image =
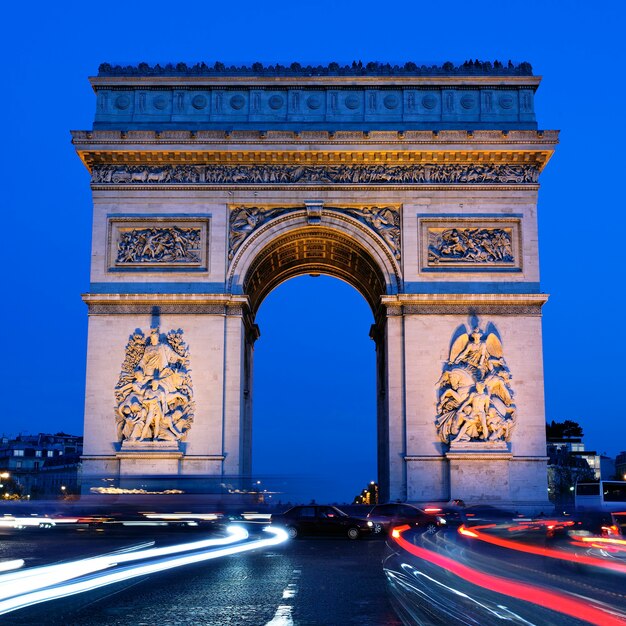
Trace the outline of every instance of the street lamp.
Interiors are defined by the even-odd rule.
[[[0,473],[0,478],[5,479],[9,478],[10,477],[10,473],[8,472],[4,472]]]

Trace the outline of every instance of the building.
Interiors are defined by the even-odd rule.
[[[155,475],[249,476],[251,472],[254,347],[261,334],[254,320],[262,301],[276,286],[294,276],[321,273],[347,281],[367,299],[374,321],[371,331],[377,354],[378,480],[381,500],[423,501],[458,499],[542,510],[546,502],[546,477],[541,310],[548,297],[540,287],[537,215],[539,176],[556,148],[558,131],[539,130],[533,102],[540,81],[528,64],[474,63],[425,68],[411,62],[401,67],[372,63],[352,66],[227,68],[219,64],[118,67],[104,64],[90,80],[96,96],[93,128],[73,132],[73,145],[91,175],[93,222],[90,290],[83,297],[89,313],[84,462],[85,475],[121,477]],[[328,301],[330,315],[344,314]]]
[[[620,479],[626,480],[626,451],[621,451],[617,456],[615,460],[615,473],[617,478]]]
[[[577,467],[583,467],[585,466],[575,460],[584,461],[594,474],[594,480],[610,480],[614,478],[616,473],[616,461],[608,456],[600,454],[594,450],[586,450],[582,437],[547,437],[547,454],[549,458],[549,465],[569,465]]]
[[[0,471],[10,476],[10,482],[3,481],[20,495],[33,497],[62,495],[79,492],[80,459],[84,438],[63,433],[51,434],[40,433],[36,435],[19,435],[15,437],[2,436],[0,440]]]

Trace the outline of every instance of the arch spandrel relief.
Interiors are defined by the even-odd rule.
[[[369,228],[381,238],[389,249],[396,261],[400,261],[401,255],[401,222],[399,208],[392,206],[365,206],[361,207],[324,207],[324,211],[344,214],[354,218]],[[243,207],[232,208],[230,215],[229,246],[229,260],[232,260],[243,243],[252,233],[272,219],[293,211],[302,211],[301,207],[285,208]]]
[[[504,358],[502,343],[494,326],[490,323],[484,331],[477,325],[470,331],[464,326],[460,327],[451,346],[448,360],[444,365],[442,374],[437,384],[438,396],[436,426],[439,438],[443,443],[451,445],[484,441],[509,443],[516,421],[516,409],[513,399],[514,393],[511,386],[511,374]]]
[[[158,442],[169,442],[173,444],[185,440],[193,422],[194,412],[193,389],[189,361],[189,349],[183,338],[183,330],[171,330],[166,334],[161,334],[158,328],[152,328],[147,339],[142,329],[136,329],[129,339],[119,379],[115,389],[117,436],[123,447],[131,445],[149,447]]]

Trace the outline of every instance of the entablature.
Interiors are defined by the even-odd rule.
[[[305,131],[300,133],[277,131],[197,131],[96,131],[72,131],[73,142],[79,155],[90,171],[95,165],[110,164],[209,164],[213,163],[242,165],[263,163],[280,164],[331,164],[370,163],[398,164],[435,163],[528,163],[543,166],[549,159],[558,140],[558,131],[439,131],[405,131],[349,132]]]

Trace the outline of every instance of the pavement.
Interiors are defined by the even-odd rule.
[[[345,625],[374,626],[401,626],[388,598],[382,566],[386,542],[380,538],[356,540],[323,538],[305,538],[263,550],[228,556],[198,565],[187,566],[113,585],[104,588],[41,604],[3,615],[0,620],[3,625],[115,626],[119,625],[148,626],[202,625],[211,626],[332,626]],[[106,553],[150,539],[149,535],[136,533],[118,535],[67,533],[34,533],[0,538],[0,560],[25,558],[25,567]],[[157,545],[197,540],[203,537],[199,532],[179,532],[156,535]]]

